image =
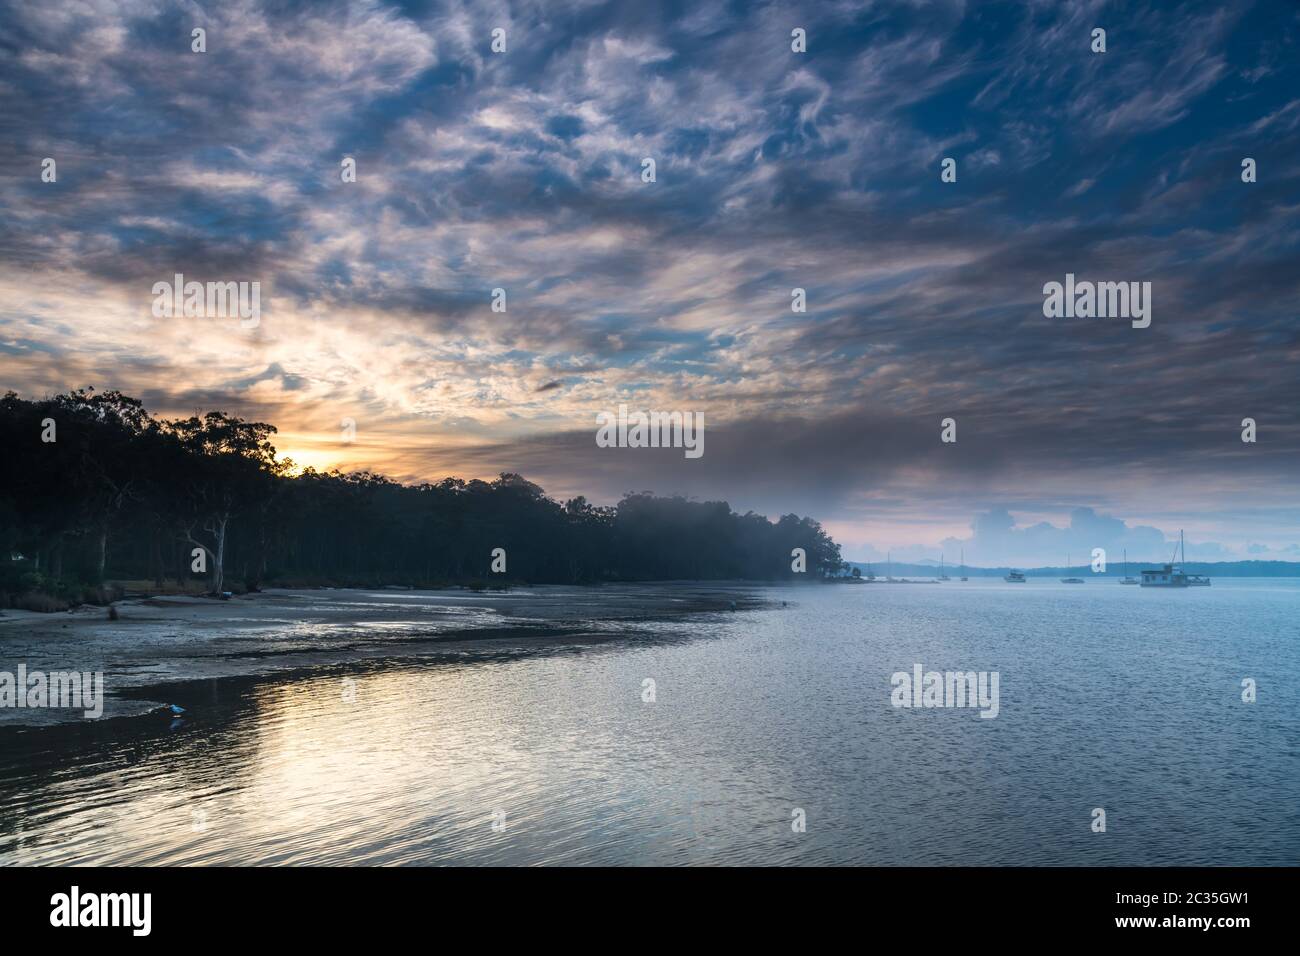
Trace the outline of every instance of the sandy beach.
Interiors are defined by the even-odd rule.
[[[758,604],[751,591],[739,586],[668,583],[664,584],[518,588],[500,592],[324,589],[272,589],[223,601],[181,595],[118,601],[118,621],[108,620],[105,608],[89,607],[53,614],[9,610],[0,615],[0,669],[14,670],[21,662],[30,671],[103,672],[106,689],[104,718],[141,714],[170,701],[161,699],[165,684],[201,680],[269,675],[365,661],[406,660],[436,656],[455,658],[549,651],[581,643],[670,637],[674,620],[701,613],[730,612],[733,600],[741,610]],[[84,719],[77,709],[0,707],[0,726],[51,724]]]

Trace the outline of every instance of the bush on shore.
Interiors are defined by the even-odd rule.
[[[17,567],[0,568],[0,608],[9,608],[49,613],[65,611],[70,608],[82,605],[104,606],[122,598],[125,594],[120,586],[90,584],[82,581],[66,579],[57,580],[42,573]]]

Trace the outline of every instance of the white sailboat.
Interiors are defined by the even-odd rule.
[[[1123,585],[1138,585],[1140,582],[1136,578],[1129,576],[1127,569],[1127,562],[1126,549],[1124,552],[1124,577],[1122,577],[1119,583]]]
[[[1077,577],[1064,577],[1060,579],[1061,583],[1070,584],[1082,584],[1086,582],[1082,579]],[[1066,570],[1069,571],[1070,567],[1070,556],[1067,552],[1067,557]]]
[[[1205,575],[1187,574],[1188,587],[1211,586],[1211,579]],[[1183,533],[1180,528],[1180,544],[1183,548],[1183,558],[1184,564],[1186,563],[1185,548],[1185,544],[1183,544]]]

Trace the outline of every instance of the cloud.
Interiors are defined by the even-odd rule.
[[[680,9],[612,3],[232,4],[203,10],[209,53],[188,51],[195,8],[163,1],[44,9],[0,2],[12,39],[1,49],[0,366],[5,384],[37,394],[92,383],[137,393],[166,415],[212,405],[277,422],[286,451],[415,480],[509,468],[606,501],[636,486],[730,499],[737,507],[811,512],[860,545],[935,547],[981,512],[1062,516],[1083,505],[1154,527],[1199,523],[1198,539],[1283,548],[1300,454],[1297,301],[1300,284],[1300,169],[1276,158],[1297,153],[1295,20],[1263,8],[1203,14],[1139,4],[1117,23],[1101,3],[981,11],[959,4],[824,5],[802,11],[810,52],[789,51],[790,10],[709,3]],[[621,403],[705,411],[710,437],[705,459],[595,455],[593,414]],[[264,318],[257,330],[149,315],[150,286],[179,272],[196,279],[261,281]],[[1064,276],[1153,282],[1154,325],[1139,333],[1121,322],[1044,320],[1040,288]],[[1261,182],[1242,185],[1237,170],[1245,151],[1261,153]],[[1087,37],[1101,17],[1109,22],[1109,53],[1091,55]],[[358,420],[358,443],[341,449],[333,436],[344,414]],[[960,425],[957,446],[938,443],[938,420],[952,414]],[[36,158],[57,157],[59,182],[41,183]],[[938,161],[959,157],[959,182],[940,183]],[[1259,444],[1237,440],[1244,416],[1260,421]],[[489,29],[507,29],[508,53],[490,53]],[[357,159],[357,182],[341,182],[342,157]],[[490,311],[492,289],[508,291],[508,312]],[[657,182],[641,182],[642,158],[656,158]],[[790,311],[794,287],[807,291],[808,312]]]
[[[1068,558],[1072,566],[1090,564],[1094,550],[1100,548],[1105,552],[1107,563],[1118,563],[1126,551],[1133,562],[1168,560],[1168,539],[1164,532],[1151,526],[1129,526],[1119,518],[1101,514],[1088,506],[1071,509],[1068,524],[1061,528],[1043,520],[1020,527],[1009,511],[1000,509],[977,515],[972,523],[970,537],[944,540],[943,545],[948,550],[964,548],[968,563],[989,566],[1019,565],[1030,566],[1065,566]]]

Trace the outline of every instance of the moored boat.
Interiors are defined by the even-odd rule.
[[[1206,576],[1186,573],[1182,564],[1164,564],[1160,569],[1141,571],[1141,587],[1174,588],[1201,587],[1210,586],[1210,578]],[[1180,544],[1173,554],[1176,559],[1181,554],[1183,563],[1185,563],[1185,545],[1183,531],[1180,529]]]

